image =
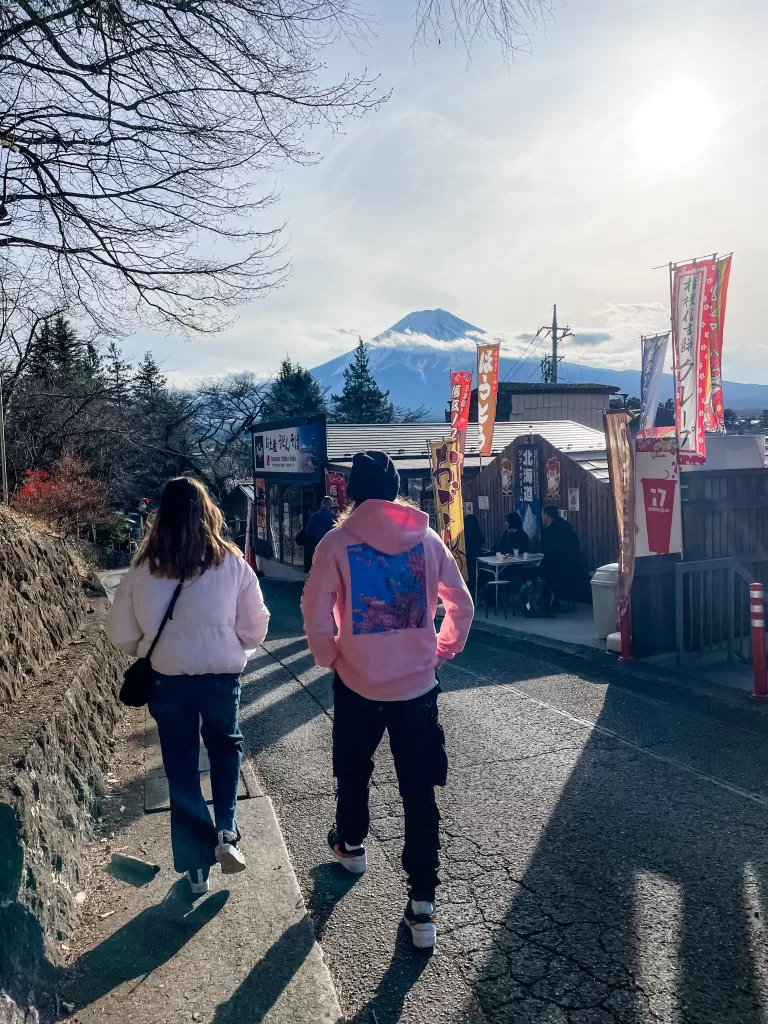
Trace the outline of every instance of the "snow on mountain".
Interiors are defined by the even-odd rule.
[[[373,342],[384,342],[398,335],[423,335],[438,341],[449,341],[467,337],[472,334],[483,335],[484,331],[442,309],[412,312],[385,331],[374,338]]]
[[[407,408],[426,408],[428,419],[442,420],[449,397],[449,372],[457,370],[471,370],[476,375],[476,343],[486,334],[483,330],[441,309],[414,311],[366,344],[372,371],[380,388],[390,391],[390,398],[396,405]],[[640,370],[618,371],[606,368],[563,362],[560,367],[561,378],[565,381],[614,385],[632,397],[640,394]],[[736,410],[768,408],[768,385],[723,382],[726,404]],[[508,379],[520,382],[540,380],[539,358],[521,360],[502,354],[500,361],[500,380]],[[311,370],[313,375],[335,395],[343,388],[343,372],[354,354],[350,351]],[[671,374],[664,374],[661,398],[665,400],[673,395]]]

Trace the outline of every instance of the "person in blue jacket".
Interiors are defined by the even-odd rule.
[[[315,549],[322,539],[336,524],[337,514],[333,509],[333,499],[329,496],[325,496],[322,501],[321,506],[309,519],[305,527],[296,537],[296,542],[304,546],[304,564],[305,572],[309,572],[313,560]]]

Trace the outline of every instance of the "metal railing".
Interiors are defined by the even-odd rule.
[[[724,558],[681,562],[676,565],[676,653],[678,666],[696,659],[717,660],[719,655],[728,660],[736,659],[746,664],[752,661],[749,584],[759,582],[739,558]],[[768,561],[768,556],[754,556],[749,558],[749,565]]]

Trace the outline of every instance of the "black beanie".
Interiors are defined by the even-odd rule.
[[[355,455],[353,461],[347,489],[348,498],[358,504],[368,499],[376,499],[394,501],[399,492],[400,478],[394,463],[385,452],[370,450]]]

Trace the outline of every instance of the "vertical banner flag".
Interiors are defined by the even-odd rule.
[[[615,508],[619,542],[618,617],[620,622],[628,610],[634,569],[635,545],[634,513],[635,507],[633,488],[634,480],[633,476],[632,443],[627,429],[632,416],[624,410],[615,410],[604,413],[610,485]]]
[[[645,557],[651,555],[676,553],[682,550],[681,502],[677,442],[675,438],[665,438],[657,436],[638,436],[636,440],[635,461],[635,557]]]
[[[347,490],[347,478],[341,473],[326,470],[325,475],[326,484],[325,489],[325,494],[333,499],[333,510],[336,512],[343,512],[348,503]]]
[[[664,364],[666,357],[669,336],[670,332],[642,338],[641,402],[642,406],[640,427],[643,431],[654,427],[660,397]]]
[[[244,546],[244,560],[255,572],[256,566],[252,543],[253,500],[247,499],[247,512],[245,533]]]
[[[707,379],[710,369],[710,315],[717,261],[709,259],[676,266],[673,271],[672,290],[672,335],[676,364],[676,419],[680,464],[706,463],[705,425],[705,410]]]
[[[464,529],[464,516],[461,485],[461,457],[458,438],[454,437],[447,441],[430,442],[433,481],[435,498],[435,508],[437,532],[451,552],[465,580],[468,578]]]
[[[460,452],[463,456],[465,450],[466,434],[469,417],[469,409],[471,394],[472,375],[471,371],[451,372],[451,403],[450,407],[452,436],[458,436]]]
[[[538,544],[540,535],[541,495],[541,477],[540,473],[541,457],[539,446],[534,444],[519,444],[516,450],[516,492],[517,510],[523,521],[523,528],[533,544]]]
[[[705,395],[705,430],[725,433],[724,406],[722,387],[722,357],[723,335],[727,295],[732,256],[728,256],[716,261],[714,283],[710,308],[710,340],[709,344],[710,354]]]
[[[495,422],[498,387],[499,355],[500,343],[480,344],[477,349],[478,363],[478,415],[479,455],[484,456],[490,456],[492,449]]]

